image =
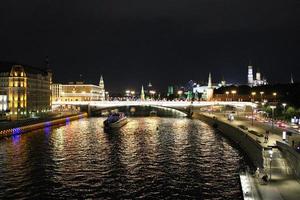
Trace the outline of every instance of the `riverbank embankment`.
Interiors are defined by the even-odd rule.
[[[75,114],[63,116],[47,119],[39,120],[35,120],[24,123],[23,124],[21,123],[12,124],[11,127],[10,127],[6,129],[2,129],[0,132],[0,138],[9,137],[15,135],[21,134],[40,129],[47,127],[64,124],[68,123],[71,121],[72,121],[87,117],[89,115],[86,113],[78,113],[80,114]]]

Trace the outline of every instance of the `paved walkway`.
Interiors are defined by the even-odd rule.
[[[271,172],[271,181],[265,185],[261,184],[258,178],[253,178],[253,181],[256,187],[260,197],[264,200],[282,200],[280,199],[289,200],[300,200],[300,183],[294,175],[291,169],[284,158],[281,153],[278,149],[273,148],[273,153],[271,161],[269,151],[264,152],[265,162],[264,170],[269,176]],[[232,121],[228,121],[224,114],[218,113],[211,114],[204,114],[211,117],[216,116],[217,119],[236,127],[240,125],[246,126],[249,130],[253,130],[260,133],[265,133],[268,129],[270,132],[269,137],[269,141],[266,143],[264,143],[264,137],[259,137],[253,134],[246,132],[249,136],[259,141],[263,147],[275,146],[277,140],[282,141],[281,135],[283,130],[276,127],[272,129],[269,125],[254,121],[253,126],[252,125],[252,121],[242,117],[238,117]]]

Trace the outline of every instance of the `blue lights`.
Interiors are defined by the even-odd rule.
[[[22,130],[19,128],[13,128],[12,131],[12,135],[18,135],[22,133]]]
[[[70,123],[70,117],[66,117],[66,125],[69,125]]]

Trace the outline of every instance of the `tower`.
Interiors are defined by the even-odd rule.
[[[224,76],[222,76],[221,86],[224,86],[222,87],[226,86],[226,82]]]
[[[260,69],[257,69],[256,76],[256,81],[260,82],[261,80],[261,74],[259,70]]]
[[[212,86],[212,82],[211,73],[209,73],[208,81],[208,85],[206,91],[206,99],[207,101],[211,101],[213,98],[213,94],[214,90]]]
[[[211,77],[211,73],[209,73],[208,82],[208,88],[212,88],[212,82]]]
[[[248,67],[248,85],[252,87],[253,85],[253,80],[254,82],[253,77],[253,68],[250,64]]]
[[[141,96],[140,97],[141,101],[144,101],[145,99],[145,97],[143,85],[142,84],[141,92]]]
[[[102,75],[101,75],[99,83],[100,93],[100,101],[104,101],[105,99],[105,92],[104,81]]]

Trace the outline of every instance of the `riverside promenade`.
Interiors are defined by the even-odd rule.
[[[35,130],[40,129],[47,127],[64,124],[68,123],[71,121],[86,117],[87,117],[87,113],[62,113],[62,114],[50,116],[45,118],[31,119],[27,120],[8,122],[3,123],[5,124],[0,124],[0,139],[3,138],[21,134]]]
[[[255,121],[252,127],[252,122],[242,117],[237,117],[234,121],[229,121],[225,115],[221,113],[196,113],[194,118],[199,118],[201,115],[231,126],[241,131],[249,137],[256,141],[263,149],[268,149],[272,148],[273,153],[271,160],[269,151],[263,151],[264,169],[260,169],[260,173],[255,176],[249,176],[249,181],[252,186],[253,184],[251,197],[246,199],[280,200],[300,200],[300,182],[294,174],[287,161],[282,155],[279,149],[276,148],[276,141],[282,141],[280,134],[283,132],[279,128],[275,128],[271,129],[268,125]],[[247,127],[249,131],[250,129],[260,134],[265,134],[266,130],[270,130],[269,136],[269,140],[265,144],[264,138],[253,134],[248,131],[241,129],[241,126]],[[271,174],[271,180],[266,184],[262,184],[261,177],[263,174],[267,174],[269,178]]]

